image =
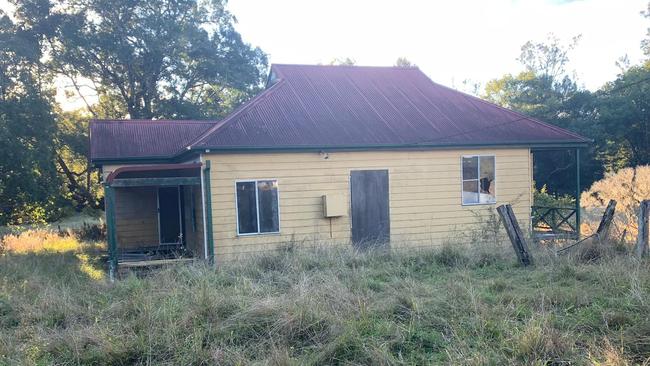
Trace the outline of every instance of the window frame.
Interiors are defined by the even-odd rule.
[[[236,228],[237,236],[246,236],[269,235],[276,235],[280,233],[281,229],[280,197],[279,180],[276,178],[261,178],[257,179],[247,179],[235,180],[234,187],[234,201],[236,212]],[[260,218],[259,203],[258,182],[262,181],[274,181],[277,186],[277,201],[278,223],[278,231],[268,232],[260,232]],[[237,185],[240,183],[255,183],[255,200],[256,206],[257,228],[257,232],[245,233],[240,233],[238,200],[237,193]]]
[[[495,205],[497,202],[497,190],[495,189],[493,202],[480,202],[480,163],[481,157],[492,157],[494,160],[494,180],[495,186],[498,186],[497,173],[497,160],[495,154],[473,154],[469,155],[461,155],[460,160],[460,164],[461,182],[460,186],[461,200],[461,206]],[[463,185],[465,181],[473,181],[477,180],[479,189],[478,193],[479,195],[479,202],[475,203],[465,203],[463,199]],[[477,159],[477,179],[468,179],[464,179],[463,159],[470,158],[474,158],[475,156]]]

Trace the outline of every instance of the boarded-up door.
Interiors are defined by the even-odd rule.
[[[161,244],[175,244],[181,242],[181,225],[180,202],[180,196],[179,187],[161,187],[158,191],[159,232]]]
[[[350,181],[351,189],[351,204],[352,238],[353,244],[358,248],[366,248],[370,246],[386,244],[389,240],[390,236],[389,193],[388,170],[360,170],[358,171],[351,171]]]

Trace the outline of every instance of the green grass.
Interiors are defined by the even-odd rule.
[[[176,365],[203,364],[442,364],[633,364],[647,362],[650,355],[650,264],[609,250],[603,257],[554,258],[538,250],[535,268],[518,268],[508,246],[462,252],[449,246],[441,250],[396,253],[380,252],[361,254],[343,249],[286,250],[240,262],[220,265],[216,270],[200,264],[168,268],[141,277],[129,276],[113,285],[89,272],[87,267],[103,265],[77,250],[65,252],[9,253],[0,256],[0,364],[125,365],[135,364]]]

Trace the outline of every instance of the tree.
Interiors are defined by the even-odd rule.
[[[266,56],[259,48],[254,48],[244,42],[234,27],[234,18],[225,8],[225,0],[202,1],[196,0],[88,0],[82,1],[60,0],[55,3],[44,0],[15,1],[19,16],[28,24],[42,30],[47,41],[50,60],[47,65],[53,72],[67,77],[81,95],[81,83],[85,83],[101,97],[119,98],[120,103],[113,103],[118,109],[111,111],[120,114],[111,117],[150,118],[217,118],[225,114],[230,106],[255,93],[262,84],[267,65]],[[99,115],[90,102],[87,109],[95,116]]]
[[[396,61],[394,66],[399,67],[415,67],[416,65],[406,58],[404,57],[398,57]]]
[[[650,28],[648,28],[647,31],[647,38],[643,40],[642,39],[641,47],[644,52],[646,56],[650,56]],[[647,10],[640,13],[645,17],[650,19],[650,1],[648,4]]]
[[[57,121],[57,127],[55,136],[56,156],[56,162],[59,174],[64,178],[66,183],[62,192],[63,197],[73,204],[74,208],[79,211],[85,207],[97,209],[102,207],[103,203],[100,198],[101,187],[98,178],[88,160],[89,148],[89,140],[88,131],[90,116],[84,111],[65,112],[59,111]]]
[[[526,69],[526,71],[531,72],[542,78],[547,78],[553,80],[562,80],[566,73],[566,66],[569,61],[568,55],[578,44],[582,36],[580,35],[573,37],[571,42],[564,46],[559,39],[552,34],[549,34],[545,42],[539,42],[527,41],[521,48],[521,53],[518,59]]]
[[[0,225],[18,223],[42,221],[57,215],[59,180],[54,164],[55,156],[54,143],[52,137],[56,131],[55,120],[52,107],[52,90],[48,89],[49,81],[39,62],[42,55],[38,34],[32,29],[15,24],[6,14],[0,11]]]
[[[356,60],[355,60],[351,58],[347,57],[343,59],[339,58],[335,58],[331,61],[330,61],[329,65],[348,66],[352,66],[356,64]]]
[[[220,118],[255,93],[262,85],[267,66],[266,55],[259,49],[246,44],[234,28],[235,18],[225,10],[225,0],[202,1],[196,0],[153,0],[149,1],[129,0],[15,0],[17,29],[29,30],[34,42],[34,51],[41,55],[31,60],[43,75],[65,77],[86,104],[86,111],[68,112],[56,111],[56,128],[51,134],[55,150],[50,160],[65,183],[60,189],[61,196],[79,210],[84,207],[100,207],[98,180],[87,159],[88,146],[87,127],[89,118],[161,118],[188,119]],[[89,89],[99,98],[95,103],[82,91]]]
[[[650,165],[650,60],[644,64],[631,67],[619,75],[615,81],[608,83],[596,93],[597,100],[595,118],[599,126],[602,139],[600,139],[602,158],[609,169],[614,171],[627,166]]]
[[[550,34],[546,42],[528,42],[522,46],[521,54],[518,59],[526,69],[516,75],[508,74],[487,83],[485,89],[485,98],[495,103],[560,127],[578,132],[589,137],[595,137],[596,132],[593,128],[593,96],[587,91],[579,89],[576,82],[566,71],[570,51],[575,47],[580,37],[574,37],[568,45],[561,44],[556,37]],[[534,171],[535,181],[538,188],[546,186],[553,192],[559,194],[573,193],[575,186],[574,178],[575,158],[572,151],[563,150],[536,153]],[[593,147],[582,156],[582,186],[586,187],[603,175],[602,165],[595,159],[596,153]]]

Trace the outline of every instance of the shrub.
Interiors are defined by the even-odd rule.
[[[106,226],[104,223],[96,224],[91,224],[83,222],[81,227],[72,231],[77,238],[82,241],[102,241],[106,239]]]
[[[615,173],[610,174],[601,180],[596,182],[586,191],[581,194],[581,205],[585,211],[585,222],[589,224],[585,232],[592,232],[596,229],[604,208],[611,199],[617,200],[616,214],[612,229],[612,236],[616,239],[620,238],[628,242],[633,242],[638,232],[637,225],[639,205],[642,200],[650,198],[650,165],[622,169]]]
[[[570,347],[570,340],[565,337],[561,332],[550,325],[548,319],[543,318],[541,319],[533,319],[529,321],[517,338],[515,344],[515,352],[519,358],[527,364],[562,364],[563,357]]]
[[[436,253],[435,258],[436,263],[449,267],[455,267],[464,265],[468,263],[469,259],[462,251],[462,247],[446,244],[441,247],[440,251]]]
[[[552,207],[567,207],[571,208],[575,206],[575,198],[569,195],[562,195],[560,196],[552,194],[548,192],[548,188],[544,185],[541,189],[533,191],[533,200],[535,206]]]

